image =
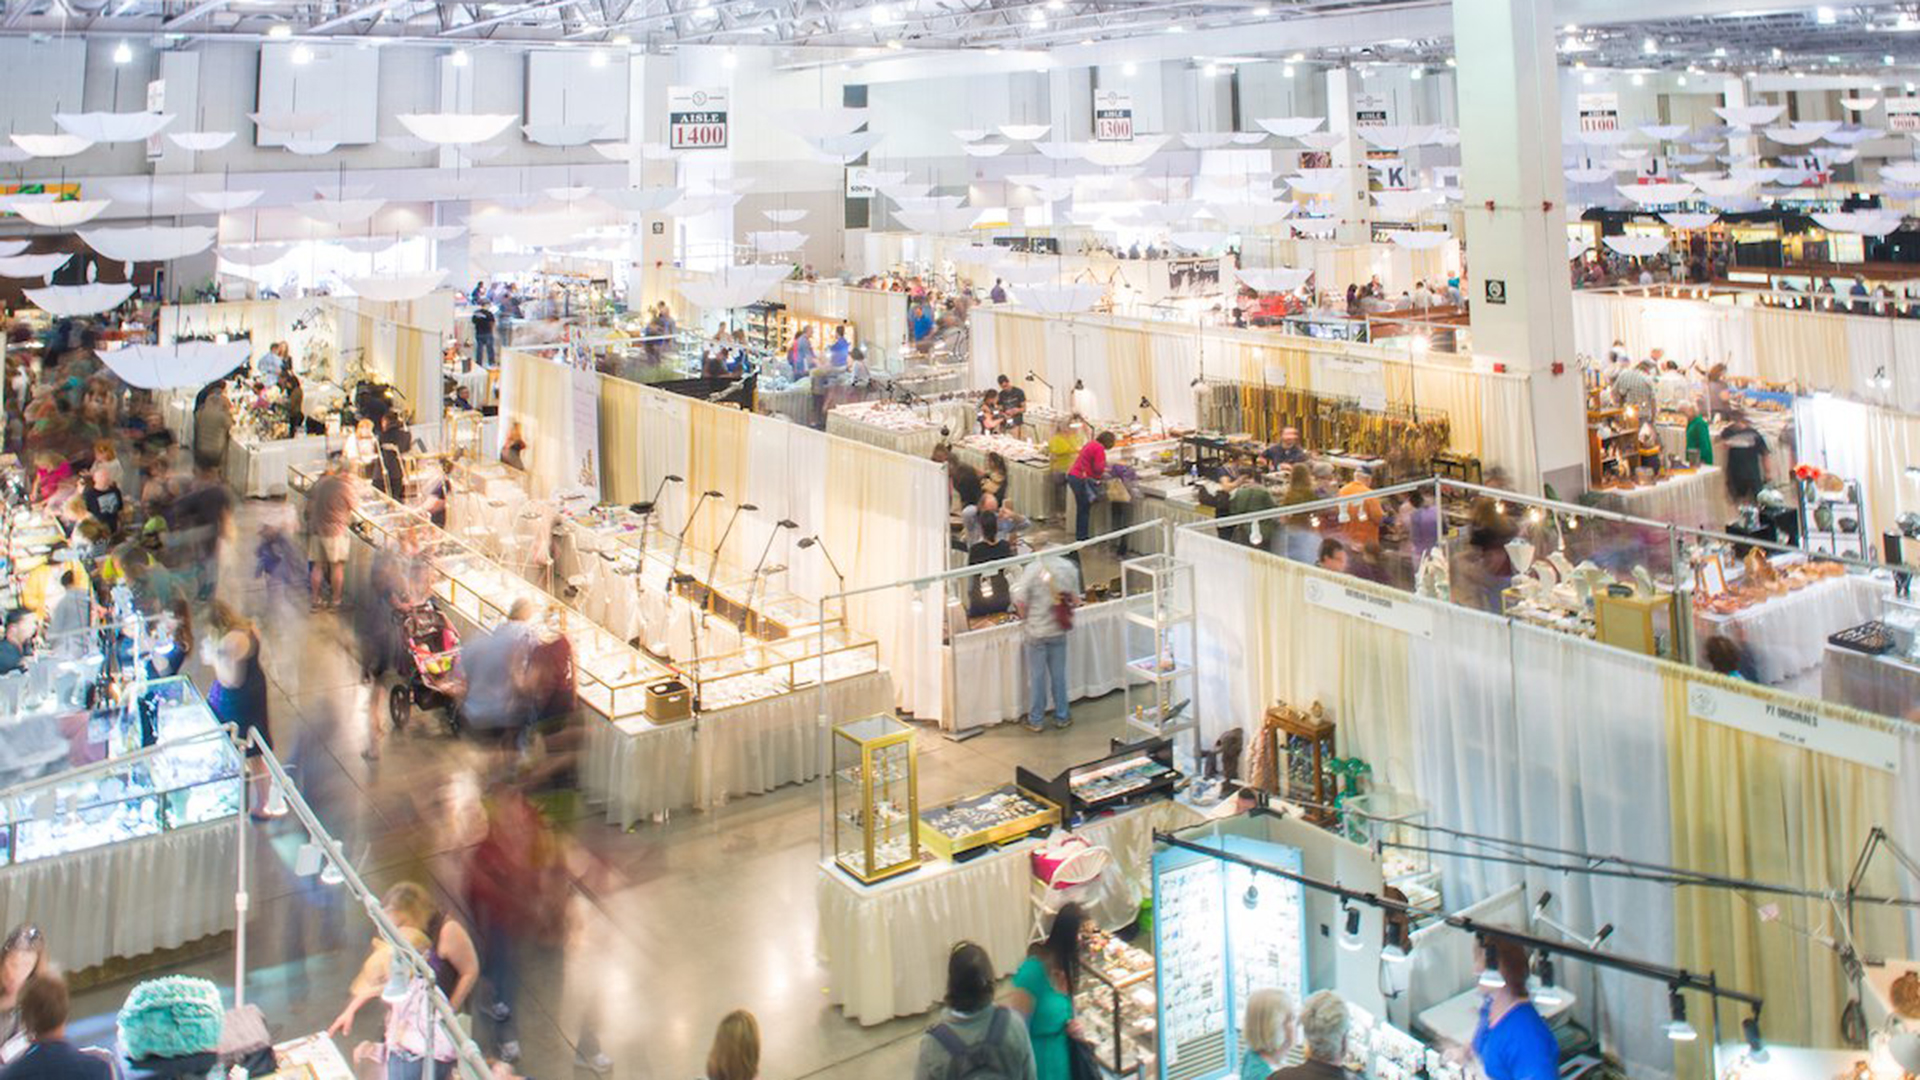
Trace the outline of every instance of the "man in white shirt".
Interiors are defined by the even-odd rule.
[[[1023,621],[1023,640],[1029,680],[1028,730],[1036,733],[1043,732],[1049,686],[1052,689],[1055,726],[1064,729],[1071,724],[1067,667],[1067,649],[1073,609],[1080,601],[1080,576],[1076,565],[1054,549],[1043,553],[1023,570],[1013,590],[1016,608]]]

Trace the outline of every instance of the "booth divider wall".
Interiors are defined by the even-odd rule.
[[[1635,357],[1644,357],[1654,348],[1663,348],[1668,358],[1682,365],[1726,363],[1732,375],[1800,385],[1805,391],[1828,391],[1873,404],[1920,413],[1920,366],[1910,360],[1920,353],[1920,321],[1651,296],[1620,292],[1575,292],[1573,307],[1576,351],[1596,360],[1604,358],[1613,341],[1620,340]]]
[[[789,590],[804,596],[833,596],[840,586],[818,549],[799,549],[798,540],[816,535],[846,576],[849,590],[938,575],[946,566],[948,493],[945,470],[934,463],[764,416],[673,394],[653,387],[601,375],[598,402],[602,501],[625,504],[651,499],[667,474],[685,478],[662,493],[657,525],[678,532],[702,491],[720,491],[725,498],[706,500],[687,532],[688,546],[710,551],[743,501],[759,510],[740,514],[725,542],[729,558],[750,565],[766,550],[769,565],[786,566]],[[900,708],[929,719],[941,712],[941,604],[924,602],[916,612],[911,590],[897,588],[858,596],[847,602],[849,625],[878,640],[881,660],[892,671]],[[508,350],[503,373],[502,414],[508,424],[520,422],[529,446],[527,465],[537,497],[562,488],[573,407],[571,369],[555,362]],[[780,520],[794,521],[798,528],[772,535]]]
[[[1840,890],[1876,823],[1900,834],[1920,824],[1920,793],[1899,775],[1920,767],[1920,730],[1907,723],[1800,698],[1336,575],[1190,529],[1180,529],[1175,553],[1194,564],[1196,594],[1211,600],[1198,612],[1200,695],[1210,702],[1208,742],[1236,722],[1254,731],[1265,708],[1279,700],[1301,708],[1321,701],[1338,726],[1339,752],[1369,761],[1375,782],[1426,801],[1437,825],[1505,838],[1819,890]],[[1610,949],[1715,975],[1726,985],[1765,996],[1764,1032],[1773,1043],[1837,1045],[1839,1008],[1848,998],[1839,959],[1792,928],[1833,927],[1838,913],[1825,902],[1663,884],[1466,859],[1440,859],[1451,907],[1520,881],[1558,897],[1557,919],[1576,927],[1617,926]],[[1707,1039],[1674,1061],[1672,1047],[1621,1037],[1659,1030],[1666,1002],[1642,984],[1601,973],[1598,992],[1581,996],[1616,1010],[1590,1019],[1636,1070],[1705,1076]],[[1909,956],[1914,938],[1895,911],[1860,911],[1854,941],[1864,956]],[[1882,860],[1863,888],[1880,896],[1899,893],[1890,860]],[[1437,838],[1437,848],[1476,848],[1469,842]],[[1778,920],[1762,917],[1760,904],[1778,905]]]

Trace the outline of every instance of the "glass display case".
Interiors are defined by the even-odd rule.
[[[1103,1069],[1115,1077],[1144,1077],[1154,1075],[1157,1058],[1157,1011],[1153,985],[1154,962],[1151,954],[1117,938],[1095,931],[1082,955],[1074,998],[1074,1010]]]
[[[1061,807],[1041,796],[1024,791],[1014,784],[1006,784],[922,811],[919,816],[920,841],[934,854],[949,861],[958,861],[995,846],[1012,842],[1060,823]]]
[[[1349,1023],[1346,1042],[1346,1066],[1353,1074],[1372,1080],[1466,1080],[1468,1073],[1463,1065],[1447,1061],[1443,1054],[1363,1008],[1348,1002]]]
[[[1431,809],[1425,801],[1385,787],[1344,799],[1340,829],[1348,840],[1370,849],[1377,849],[1385,884],[1399,888],[1412,905],[1431,909],[1439,906],[1440,876],[1425,849],[1431,844],[1424,828],[1431,818]]]
[[[0,851],[6,866],[59,856],[232,817],[245,807],[244,758],[223,731],[213,730],[67,773],[0,791]]]
[[[921,863],[917,831],[917,772],[912,727],[890,716],[877,715],[837,725],[833,730],[832,834],[835,864],[854,878],[868,885],[914,869]]]
[[[1122,563],[1122,587],[1126,618],[1125,637],[1128,678],[1124,686],[1126,722],[1149,735],[1162,736],[1196,727],[1197,715],[1194,699],[1197,684],[1193,662],[1195,638],[1193,577],[1191,564],[1167,555],[1149,555]]]
[[[192,682],[182,676],[148,682],[103,684],[86,700],[78,700],[56,681],[49,683],[53,691],[22,702],[20,710],[0,730],[0,783],[17,783],[76,765],[123,757],[149,746],[185,740],[218,730],[221,726]],[[21,677],[29,689],[53,668],[42,664]]]
[[[820,633],[789,637],[766,643],[755,643],[737,650],[678,665],[683,676],[695,687],[700,709],[708,711],[729,708],[817,685],[821,680],[824,647],[824,676],[828,683],[880,670],[876,640],[834,625]]]
[[[1171,796],[1182,776],[1173,766],[1173,744],[1167,738],[1151,738],[1132,743],[1113,741],[1109,754],[1093,761],[1074,766],[1048,780],[1021,767],[1016,769],[1016,780],[1023,789],[1039,794],[1061,806],[1070,822],[1099,813]]]

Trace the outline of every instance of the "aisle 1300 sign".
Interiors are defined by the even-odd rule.
[[[668,93],[669,119],[669,144],[671,149],[719,149],[728,146],[728,105],[726,88],[670,87]]]

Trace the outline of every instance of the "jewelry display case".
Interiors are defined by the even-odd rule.
[[[948,861],[961,861],[991,847],[1015,841],[1060,823],[1062,811],[1057,804],[1012,784],[1005,784],[985,792],[967,796],[921,812],[919,816],[920,842],[933,854]]]
[[[822,680],[823,660],[825,681],[830,683],[879,670],[877,641],[836,626],[819,633],[753,644],[737,650],[677,666],[694,689],[701,710],[723,709],[817,685]]]
[[[214,730],[168,743],[124,761],[116,759],[80,770],[69,780],[58,775],[0,791],[0,849],[5,865],[17,865],[128,841],[236,816],[245,806],[244,759],[224,731]]]
[[[1353,1073],[1368,1080],[1466,1080],[1467,1073],[1464,1066],[1448,1062],[1443,1055],[1410,1034],[1375,1016],[1367,1010],[1348,1001],[1348,1027],[1345,1050],[1346,1067]]]
[[[1081,1022],[1102,1068],[1115,1077],[1142,1077],[1153,1075],[1157,1058],[1157,1012],[1153,986],[1154,964],[1152,954],[1103,933],[1092,934],[1081,957],[1074,999],[1074,1014]]]
[[[1020,767],[1016,769],[1016,780],[1021,788],[1041,795],[1059,805],[1072,821],[1103,812],[1171,796],[1182,776],[1173,766],[1173,744],[1168,738],[1150,738],[1131,743],[1114,740],[1107,756],[1068,769],[1048,780]]]
[[[836,865],[857,880],[868,885],[915,869],[921,861],[917,833],[917,770],[912,727],[890,716],[876,715],[834,726],[832,744],[832,832]]]
[[[1122,563],[1122,589],[1126,618],[1124,637],[1128,678],[1124,685],[1126,722],[1152,736],[1164,736],[1196,727],[1198,714],[1193,702],[1198,683],[1194,676],[1195,612],[1192,566],[1188,562],[1164,555],[1149,555]]]

